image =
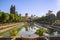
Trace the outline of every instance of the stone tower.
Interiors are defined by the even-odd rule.
[[[25,13],[25,19],[28,20],[28,13]]]
[[[12,4],[10,8],[10,13],[15,14],[15,5],[13,6]]]

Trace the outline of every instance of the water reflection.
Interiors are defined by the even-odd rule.
[[[37,28],[34,24],[28,23],[27,22],[23,28],[19,33],[20,37],[22,35],[30,35],[34,34],[37,29]]]
[[[35,33],[37,29],[42,27],[43,29],[43,27],[39,25],[34,23],[30,23],[26,22],[24,26],[22,28],[18,27],[17,26],[18,30],[18,35],[23,36],[24,35],[28,36],[32,35],[36,35],[33,33]],[[45,36],[60,36],[60,31],[56,31],[51,29],[48,31],[49,33],[45,33]],[[10,33],[10,31],[6,31],[8,32],[5,32],[1,35],[4,36],[11,36]],[[52,34],[49,34],[50,32]],[[47,29],[47,28],[46,27],[46,29]]]
[[[26,23],[22,30],[18,32],[20,33],[17,33],[21,36],[22,35],[31,35],[35,33],[38,28],[40,28],[42,27],[33,23]],[[54,36],[58,36],[60,33],[58,33],[58,31],[53,30],[52,32],[51,28],[49,32],[52,34],[46,33],[45,32],[45,36],[52,36],[50,35]]]

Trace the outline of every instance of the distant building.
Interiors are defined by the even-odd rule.
[[[35,18],[33,17],[35,16],[31,15],[31,19]]]
[[[25,16],[21,16],[27,21],[30,21],[35,18],[39,18],[37,16],[33,15],[29,16],[28,13],[25,13]]]
[[[28,20],[28,13],[25,13],[25,19]]]

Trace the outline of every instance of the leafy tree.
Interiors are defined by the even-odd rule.
[[[2,17],[2,22],[7,22],[9,19],[9,14],[8,13],[4,13],[3,11],[2,15],[1,19]]]
[[[40,19],[41,24],[42,23],[46,23],[46,17],[44,16],[43,15]]]
[[[55,15],[51,13],[52,14],[46,15],[46,21],[49,23],[47,24],[51,24],[55,22]]]
[[[14,21],[15,17],[14,14],[10,14],[10,20],[11,22]]]
[[[47,16],[43,16],[34,20],[35,21],[39,23],[47,24],[51,24],[55,22],[56,17],[55,16],[52,12],[53,11],[47,11],[49,12],[45,15]]]
[[[57,19],[60,20],[60,11],[58,11],[57,14]]]
[[[15,17],[14,21],[17,22],[19,20],[19,16],[15,14],[14,17]]]
[[[0,12],[0,22],[2,22],[2,16],[3,12]]]

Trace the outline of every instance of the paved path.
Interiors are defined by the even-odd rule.
[[[37,27],[41,27],[40,26],[44,28],[51,29],[53,29],[57,31],[60,31],[60,27],[51,25],[41,24],[40,25],[36,24]]]
[[[60,31],[60,27],[51,25],[43,25],[45,26],[41,26],[49,29],[53,29],[57,31]]]
[[[12,24],[0,27],[0,33],[11,29],[15,27],[21,26],[25,24],[23,23],[15,23],[13,24]]]

